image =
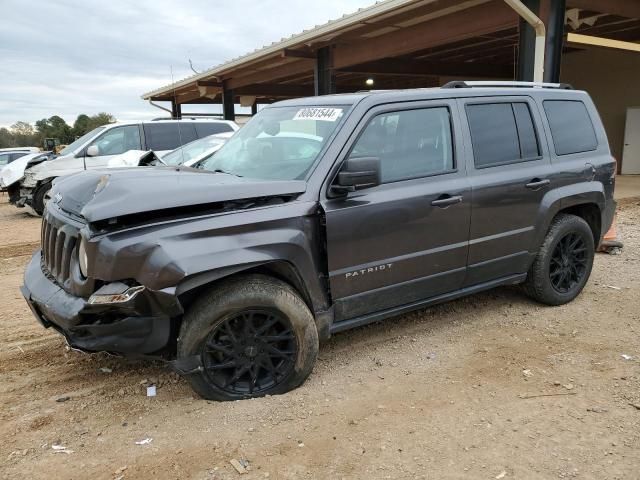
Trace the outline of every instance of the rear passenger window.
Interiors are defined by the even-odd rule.
[[[592,151],[596,149],[598,145],[595,131],[588,112],[583,102],[579,101],[557,100],[548,100],[543,102],[544,107],[549,123],[552,135],[555,151],[557,155],[564,155]]]
[[[435,107],[434,108],[400,111],[378,115],[371,120],[352,149],[349,157],[380,157],[382,184],[443,173],[454,170],[452,136],[449,110],[445,107]]]
[[[207,136],[215,134],[228,132],[232,132],[233,130],[231,126],[225,123],[203,122],[195,123],[195,127],[197,134],[197,138],[201,138]]]
[[[196,139],[196,133],[192,123],[172,122],[164,122],[162,123],[152,123],[144,124],[145,137],[148,148],[155,151],[166,151],[173,150],[187,143]]]
[[[530,109],[527,103],[523,102],[510,103],[476,104],[466,106],[474,155],[474,163],[477,168],[482,168],[536,159],[540,157],[539,145]]]

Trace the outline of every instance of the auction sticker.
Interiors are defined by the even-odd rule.
[[[292,120],[304,120],[327,121],[333,122],[337,121],[342,114],[343,109],[337,108],[303,108],[298,111]]]

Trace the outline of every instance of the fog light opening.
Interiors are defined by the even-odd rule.
[[[125,303],[133,299],[140,293],[145,290],[145,286],[137,286],[127,289],[125,292],[117,294],[108,294],[100,295],[94,294],[89,298],[88,303],[93,305],[100,304],[112,304]]]

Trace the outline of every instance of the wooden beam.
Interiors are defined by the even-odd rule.
[[[337,43],[349,42],[360,39],[362,36],[387,28],[391,27],[399,29],[401,24],[409,21],[413,21],[419,18],[439,15],[441,12],[445,14],[452,9],[465,9],[464,2],[460,0],[436,0],[426,4],[416,3],[417,5],[409,9],[403,9],[399,13],[394,12],[381,19],[377,19],[363,23],[360,27],[348,30],[347,32],[337,37]]]
[[[430,47],[446,44],[503,30],[518,25],[518,16],[507,4],[500,0],[467,9],[448,16],[440,17],[427,22],[395,31],[370,39],[365,39],[350,45],[337,45],[334,54],[334,68],[338,69],[375,60],[381,58],[404,55]]]
[[[199,87],[215,87],[222,88],[222,82],[215,80],[198,80],[195,84]]]
[[[259,84],[236,88],[235,92],[237,95],[286,97],[300,97],[313,95],[313,86],[309,85],[276,84],[265,84],[261,83]]]
[[[195,90],[197,91],[186,92],[182,92],[172,97],[172,101],[175,97],[176,103],[181,104],[186,103],[201,98],[202,96],[199,90]]]
[[[506,77],[510,78],[513,74],[513,67],[509,65],[491,65],[469,62],[422,62],[392,59],[388,59],[345,68],[338,71],[353,73],[378,75],[421,76],[443,75],[450,76],[487,77]]]
[[[316,55],[314,52],[298,50],[288,49],[284,49],[281,54],[281,57],[286,58],[290,58],[311,59],[315,59]]]
[[[236,77],[231,77],[227,82],[228,87],[234,89],[246,86],[262,83],[273,83],[275,80],[289,76],[313,72],[313,64],[305,61],[300,61],[275,68],[270,68],[242,76]]]
[[[567,8],[578,8],[595,12],[606,13],[623,17],[640,19],[640,2],[637,0],[609,0],[605,1],[601,0],[567,0]]]

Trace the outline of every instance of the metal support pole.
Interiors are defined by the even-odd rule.
[[[544,24],[537,15],[532,12],[521,0],[503,0],[512,8],[528,23],[534,28],[536,33],[535,44],[534,69],[534,82],[543,82],[544,78],[544,67],[545,47],[546,29]]]
[[[256,101],[252,104],[251,109],[251,114],[252,116],[257,114],[258,109],[257,108],[257,101]]]
[[[223,115],[223,119],[228,120],[235,121],[235,99],[234,94],[232,89],[226,88],[226,82],[223,82],[222,91]]]
[[[546,41],[546,53],[544,75],[544,82],[558,83],[560,80],[562,53],[564,41],[565,15],[566,7],[566,0],[549,0],[549,18],[545,19],[548,27],[548,31]]]
[[[518,49],[517,80],[530,82],[534,80],[535,53],[535,45],[536,33],[533,27],[526,22],[522,17],[519,23],[519,40]],[[540,0],[523,0],[523,2],[531,11],[537,15],[540,10]]]
[[[333,70],[333,65],[332,52],[330,47],[323,47],[318,50],[314,72],[314,90],[316,96],[335,93],[336,89],[335,80],[335,74]]]
[[[181,111],[181,105],[179,104],[174,100],[172,100],[171,105],[171,110],[172,118],[175,119],[181,119],[182,114]]]

